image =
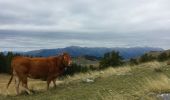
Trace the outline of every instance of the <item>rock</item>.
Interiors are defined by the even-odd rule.
[[[170,94],[166,93],[162,94],[157,95],[157,97],[163,100],[170,100]]]
[[[122,76],[129,75],[133,75],[130,73],[119,73],[115,75],[121,76],[122,74]]]
[[[109,92],[113,92],[110,88]]]
[[[100,71],[100,74],[104,74],[104,72],[102,71]]]
[[[88,78],[82,81],[85,81],[83,82],[89,83],[93,83],[94,81],[94,79],[90,79]]]

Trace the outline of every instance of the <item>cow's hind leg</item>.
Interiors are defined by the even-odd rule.
[[[20,80],[18,76],[15,77],[15,82],[17,95],[19,94],[19,90]]]

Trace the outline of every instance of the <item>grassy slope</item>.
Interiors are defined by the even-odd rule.
[[[156,95],[157,93],[166,92],[170,92],[170,82],[168,77],[170,77],[170,66],[167,66],[166,63],[150,62],[151,63],[147,63],[136,66],[127,66],[120,68],[110,68],[105,70],[101,72],[95,71],[96,72],[91,72],[84,74],[78,74],[74,76],[66,78],[63,83],[59,85],[56,89],[50,89],[49,91],[39,90],[35,90],[35,93],[32,95],[7,96],[0,96],[0,99],[13,100],[48,100],[46,99],[55,100],[137,100],[141,99],[146,100],[154,100],[156,99]],[[81,81],[87,78],[92,78],[96,81],[93,83],[88,83]],[[38,83],[43,87],[45,87],[45,83]],[[34,86],[39,86],[36,84],[34,84]]]
[[[99,65],[99,61],[97,60],[94,61],[90,60],[87,59],[83,57],[78,57],[80,58],[75,58],[74,57],[73,62],[77,62],[75,63],[79,65],[90,66],[88,65],[98,66]]]

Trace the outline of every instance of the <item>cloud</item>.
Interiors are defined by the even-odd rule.
[[[156,46],[165,48],[169,48],[167,42],[170,42],[170,38],[168,38],[170,30],[170,23],[169,0],[106,0],[108,1],[100,0],[47,0],[0,0],[0,43],[1,41],[0,47],[13,48],[25,47],[26,49],[35,48],[42,48],[48,46],[47,48],[63,47],[68,45],[99,46],[105,46],[109,47],[118,46]]]
[[[165,49],[168,49],[169,47],[170,38],[166,36],[170,35],[166,32],[160,31],[162,32],[155,32],[154,36],[150,33],[139,33],[138,35],[134,34],[115,34],[108,32],[110,33],[80,33],[72,32],[74,33],[68,32],[51,32],[27,31],[11,31],[3,30],[5,31],[0,31],[0,41],[1,41],[0,45],[1,51],[8,51],[6,50],[15,51],[26,51],[39,49],[56,48],[69,46],[73,46],[94,47],[129,47],[142,46],[161,47]]]
[[[0,3],[1,12],[0,19],[0,29],[6,29],[29,30],[58,30],[89,31],[108,31],[125,32],[150,30],[163,29],[167,29],[170,22],[169,16],[170,15],[168,3],[170,3],[168,0],[137,0],[139,1],[133,0],[109,0],[105,1],[101,0],[88,0],[84,1],[76,0],[68,1],[70,0],[52,0],[48,1],[40,0],[12,0],[14,1],[8,0],[1,0]]]

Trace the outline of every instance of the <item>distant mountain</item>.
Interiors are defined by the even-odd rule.
[[[105,54],[103,53],[114,51],[112,50],[119,51],[121,56],[125,59],[127,59],[137,57],[143,55],[145,53],[152,51],[163,51],[163,49],[161,48],[145,47],[140,47],[124,48],[113,48],[97,47],[92,47],[94,48],[88,47],[83,47],[73,46],[69,46],[71,47],[62,48],[52,49],[48,49],[36,50],[23,53],[27,55],[37,56],[41,56],[45,57],[52,56],[59,54],[63,52],[68,52],[73,57],[85,56],[86,55],[98,57],[100,58],[101,57]]]

